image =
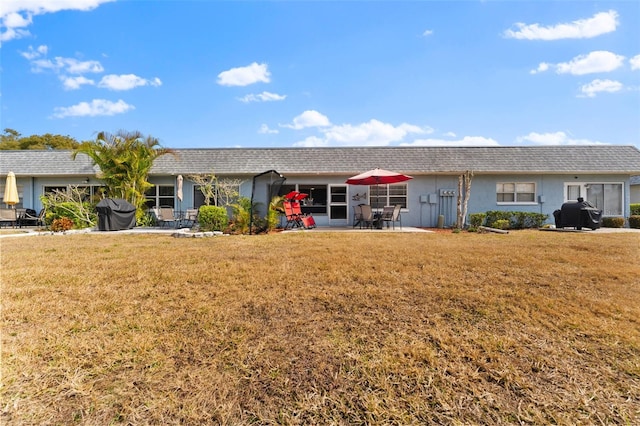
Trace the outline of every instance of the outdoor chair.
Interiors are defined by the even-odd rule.
[[[384,206],[382,214],[382,221],[386,223],[388,229],[390,221],[391,223],[395,230],[395,222],[400,222],[400,228],[402,228],[400,210],[401,212],[401,205],[396,205],[394,206]]]
[[[44,226],[44,220],[45,210],[41,209],[39,213],[36,214],[35,210],[31,209],[24,209],[18,217],[18,227],[27,226]]]
[[[12,208],[0,208],[0,226],[3,224],[10,224],[15,228],[18,219],[16,209]]]
[[[174,209],[169,207],[160,207],[158,210],[158,220],[159,224],[163,227],[167,224],[172,224],[175,228],[179,222],[178,218],[175,217],[174,213]]]
[[[364,227],[368,228],[372,228],[374,221],[374,217],[372,209],[370,205],[366,204],[359,205],[361,210],[360,225],[361,230]]]
[[[283,201],[283,205],[286,221],[284,229],[286,229],[303,226],[302,225],[301,221],[297,214],[296,215],[293,211],[292,201]]]
[[[187,209],[185,213],[184,220],[183,218],[182,225],[185,226],[191,227],[193,226],[197,223],[198,211],[198,209]]]
[[[304,228],[308,229],[315,228],[316,224],[314,218],[310,214],[306,214],[301,211],[301,207],[300,202],[296,201],[291,202],[292,213],[296,216],[298,221],[301,223]]]
[[[362,210],[361,205],[355,205],[357,206],[353,206],[354,211],[353,226],[354,228],[359,225],[361,226],[362,216]]]

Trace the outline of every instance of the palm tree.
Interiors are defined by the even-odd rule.
[[[99,178],[103,180],[107,189],[107,196],[113,198],[122,198],[132,203],[137,209],[136,215],[139,219],[144,215],[145,205],[145,192],[154,185],[146,180],[156,158],[166,154],[174,154],[173,150],[161,147],[158,139],[150,136],[146,137],[137,131],[131,132],[122,130],[114,134],[100,132],[94,141],[83,142],[72,153],[74,160],[79,153],[83,153],[90,157],[95,165],[100,168]]]

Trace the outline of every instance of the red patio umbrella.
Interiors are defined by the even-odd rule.
[[[365,172],[347,179],[346,183],[353,185],[366,185],[389,184],[403,182],[412,179],[412,176],[404,175],[404,174],[377,168],[372,170]]]
[[[403,182],[412,179],[412,176],[407,175],[400,173],[377,168],[352,177],[346,180],[346,184],[357,185],[361,185],[376,186],[380,184],[389,184]]]

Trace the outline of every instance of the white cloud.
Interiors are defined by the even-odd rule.
[[[631,58],[629,61],[632,70],[640,70],[640,54]]]
[[[30,45],[28,52],[20,52],[23,57],[30,61],[32,72],[41,72],[46,70],[50,70],[56,72],[62,72],[71,74],[100,73],[105,70],[99,61],[92,60],[86,61],[80,61],[74,58],[56,57],[52,60],[45,58],[48,51],[48,47],[43,45],[34,50]]]
[[[331,124],[328,118],[324,115],[314,110],[307,110],[293,119],[293,123],[279,126],[298,130],[305,128],[314,127],[325,127]]]
[[[406,123],[396,126],[373,119],[368,122],[362,123],[355,125],[349,124],[337,125],[320,129],[322,136],[312,136],[294,144],[294,146],[329,146],[335,144],[345,146],[385,146],[395,142],[402,141],[408,134],[421,134],[433,132],[431,128],[424,128]]]
[[[597,13],[592,18],[576,20],[570,23],[563,23],[552,26],[541,26],[537,23],[533,24],[515,23],[516,30],[509,29],[504,32],[505,37],[510,38],[532,40],[547,40],[591,38],[604,34],[615,31],[618,24],[618,13],[611,9],[610,11]]]
[[[79,89],[83,85],[93,85],[96,83],[92,80],[82,76],[77,77],[62,77],[61,79],[63,83],[65,90],[74,90]]]
[[[549,64],[544,62],[539,64],[537,69],[533,70],[530,71],[531,74],[536,74],[538,73],[547,71],[549,68]]]
[[[267,124],[262,124],[258,131],[259,134],[278,134],[279,132],[279,130],[275,129],[270,129]]]
[[[532,132],[527,135],[515,138],[517,143],[531,143],[539,145],[551,146],[562,145],[604,145],[605,143],[583,139],[573,139],[564,132],[560,131],[561,132],[549,133],[542,133]]]
[[[324,147],[328,146],[328,141],[325,139],[315,136],[310,136],[301,141],[294,143],[294,146],[299,147]]]
[[[462,146],[466,147],[481,146],[499,146],[499,143],[493,139],[480,136],[466,136],[458,140],[449,140],[433,138],[425,139],[418,139],[410,143],[402,143],[403,146]]]
[[[561,63],[557,65],[557,72],[561,74],[564,73],[569,73],[573,75],[580,75],[592,73],[613,71],[623,65],[624,60],[624,56],[614,54],[614,53],[606,51],[595,51],[585,55],[581,55],[574,58],[569,63]]]
[[[427,37],[433,34],[433,30],[430,30],[428,29],[423,32],[422,36]]]
[[[604,80],[596,79],[589,83],[582,86],[581,88],[581,92],[584,96],[589,97],[595,97],[597,93],[602,92],[606,92],[613,93],[622,90],[623,84],[617,81],[609,80]]]
[[[28,51],[26,52],[20,52],[20,55],[30,61],[34,60],[42,56],[47,54],[48,50],[48,46],[44,45],[40,45],[35,50],[32,45],[28,47]]]
[[[246,103],[253,102],[257,102],[280,101],[286,99],[286,95],[281,95],[265,91],[259,94],[249,94],[241,98],[237,98],[242,102]]]
[[[571,61],[562,63],[554,64],[541,63],[536,70],[531,71],[532,74],[549,70],[551,67],[555,68],[557,74],[561,74],[582,75],[594,73],[610,72],[615,70],[623,65],[625,57],[608,51],[594,51],[584,55],[575,56]]]
[[[0,41],[4,42],[30,35],[29,31],[21,28],[29,26],[33,21],[33,16],[49,13],[53,13],[64,10],[75,10],[86,11],[94,9],[103,3],[109,2],[115,0],[2,0],[0,11]]]
[[[331,143],[335,142],[342,145],[352,145],[385,146],[391,143],[402,141],[407,134],[416,133],[425,133],[425,130],[417,126],[404,123],[398,126],[394,126],[388,123],[384,123],[378,120],[373,119],[368,122],[355,125],[348,124],[332,127],[325,132],[325,138]]]
[[[148,80],[133,74],[116,75],[113,74],[102,77],[101,81],[98,83],[98,87],[116,91],[120,91],[129,90],[141,86],[161,86],[162,84],[161,80],[157,77],[152,80]]]
[[[270,83],[270,73],[267,64],[259,64],[255,62],[248,66],[229,69],[218,74],[218,79],[217,83],[224,86],[245,86],[259,82]]]
[[[52,117],[57,118],[91,116],[110,116],[127,112],[135,108],[134,106],[128,104],[122,100],[118,100],[117,102],[101,99],[95,99],[90,102],[81,102],[75,105],[68,107],[56,107]]]
[[[457,135],[453,132],[446,132],[444,135],[444,136],[449,137],[455,138],[456,136]]]

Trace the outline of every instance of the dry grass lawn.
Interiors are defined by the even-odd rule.
[[[505,235],[487,234],[299,233],[178,240],[167,235],[86,234],[2,239],[2,282],[2,374],[0,423],[7,425],[204,424],[244,425],[513,424],[640,424],[640,239],[638,234],[586,234],[521,231]]]

